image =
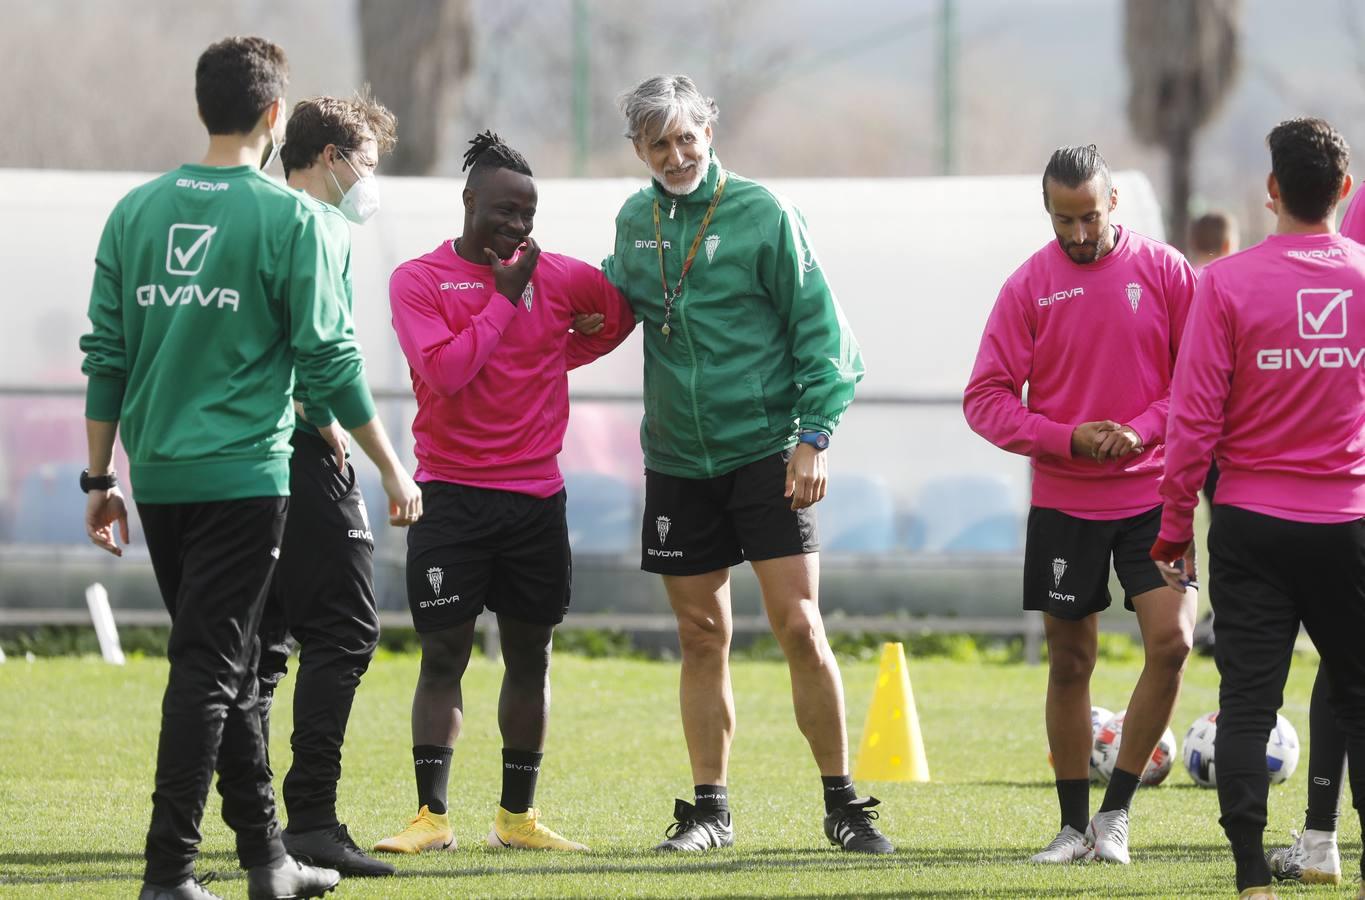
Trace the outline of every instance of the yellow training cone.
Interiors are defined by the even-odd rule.
[[[898,781],[929,782],[930,776],[919,721],[909,679],[903,645],[898,642],[884,644],[879,672],[854,771],[854,778],[861,781]]]

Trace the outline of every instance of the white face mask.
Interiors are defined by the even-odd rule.
[[[372,174],[361,175],[343,154],[337,153],[357,177],[349,190],[342,190],[339,181],[329,167],[329,172],[342,196],[338,208],[347,219],[357,224],[364,224],[380,209],[380,198],[377,183]]]
[[[278,158],[284,144],[283,140],[276,142],[273,130],[269,133],[270,141],[270,148],[263,158],[260,169],[264,171],[270,168]]]

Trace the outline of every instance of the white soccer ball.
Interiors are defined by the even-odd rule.
[[[1108,783],[1118,759],[1126,710],[1117,713],[1105,722],[1096,734],[1092,748],[1090,766],[1093,779]],[[1156,745],[1140,778],[1141,785],[1154,786],[1161,784],[1171,771],[1177,751],[1175,736],[1168,727]]]
[[[1103,707],[1092,706],[1091,710],[1092,730],[1092,739],[1106,721],[1113,716],[1113,712]],[[1098,781],[1099,778],[1092,765],[1090,772],[1090,781]],[[1052,753],[1049,749],[1048,756],[1049,766],[1055,769],[1055,765]]]
[[[1216,768],[1214,747],[1217,725],[1218,711],[1201,716],[1190,726],[1186,736],[1183,762],[1192,779],[1201,787],[1216,788]],[[1279,784],[1288,779],[1297,767],[1300,754],[1300,745],[1296,730],[1284,716],[1277,714],[1276,723],[1269,736],[1266,747],[1266,760],[1271,784]]]

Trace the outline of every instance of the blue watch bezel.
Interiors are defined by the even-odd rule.
[[[831,439],[827,433],[819,431],[807,431],[799,434],[799,442],[811,445],[816,449],[822,451],[828,448]]]

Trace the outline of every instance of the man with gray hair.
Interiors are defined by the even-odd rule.
[[[858,798],[849,775],[842,685],[818,608],[818,540],[813,505],[826,495],[828,445],[864,371],[856,341],[814,255],[800,211],[759,184],[726,171],[710,146],[718,107],[685,76],[655,76],[619,98],[629,137],[653,181],[628,199],[618,216],[614,254],[603,263],[608,277],[628,299],[644,329],[645,412],[641,432],[646,468],[642,569],[661,574],[677,621],[682,654],[681,708],[695,786],[695,806],[679,799],[661,851],[697,851],[734,844],[727,789],[728,756],[735,723],[728,660],[731,635],[730,568],[748,559],[758,577],[768,618],[789,663],[796,717],[822,775],[826,837],[847,851],[890,853],[894,847],[874,826],[876,798]]]

